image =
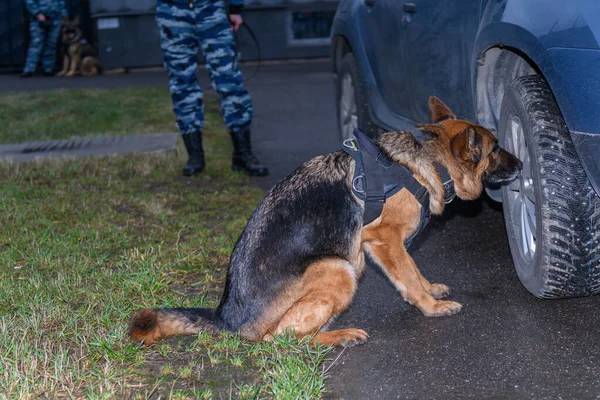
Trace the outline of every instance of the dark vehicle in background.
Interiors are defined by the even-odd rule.
[[[427,97],[434,95],[442,99],[461,118],[476,121],[496,134],[502,146],[518,156],[524,163],[522,176],[510,186],[501,189],[487,188],[488,194],[495,200],[502,201],[508,236],[514,263],[521,282],[534,295],[545,298],[581,296],[600,292],[600,74],[600,0],[413,0],[341,0],[332,29],[332,57],[335,76],[339,129],[343,138],[349,137],[356,125],[372,135],[384,130],[414,129],[414,122],[428,122]]]

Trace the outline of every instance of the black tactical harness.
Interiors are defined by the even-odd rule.
[[[354,194],[365,203],[364,222],[365,226],[380,216],[386,200],[405,187],[421,205],[421,213],[419,226],[415,231],[405,242],[405,247],[408,248],[417,234],[425,227],[429,220],[431,215],[429,207],[429,192],[414,177],[412,173],[408,168],[389,159],[371,138],[358,128],[354,132],[355,139],[348,139],[343,142],[342,149],[355,160],[355,170],[352,182],[352,189]],[[445,194],[444,202],[448,205],[455,197],[454,184],[446,169],[437,164],[435,165],[444,184]]]

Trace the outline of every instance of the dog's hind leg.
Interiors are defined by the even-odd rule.
[[[308,267],[302,278],[302,288],[297,299],[278,322],[275,329],[262,339],[271,340],[273,334],[277,335],[289,330],[293,331],[298,338],[313,334],[312,341],[326,345],[350,347],[365,342],[368,337],[367,333],[360,329],[346,329],[331,331],[320,331],[331,319],[343,311],[349,306],[357,287],[356,278],[356,267],[347,261],[339,258],[329,258],[316,262]]]

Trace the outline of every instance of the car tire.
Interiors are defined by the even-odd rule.
[[[600,200],[591,186],[580,162],[557,104],[548,85],[542,77],[535,75],[515,79],[506,89],[501,106],[498,136],[502,146],[523,160],[523,170],[518,180],[502,189],[502,198],[507,232],[512,255],[518,276],[524,286],[534,295],[541,298],[558,298],[590,295],[600,292],[600,271],[599,238]]]
[[[342,140],[348,139],[353,137],[352,133],[354,128],[358,127],[370,136],[375,137],[377,130],[376,126],[372,121],[364,84],[361,79],[357,63],[352,53],[348,53],[343,57],[336,81],[336,95],[337,115],[338,131]]]

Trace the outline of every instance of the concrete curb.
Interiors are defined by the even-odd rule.
[[[121,136],[96,137],[90,138],[79,138],[64,140],[30,142],[0,145],[0,158],[19,162],[47,158],[80,157],[115,154],[127,154],[138,153],[171,151],[176,149],[178,133],[157,133],[155,134],[141,134]]]

